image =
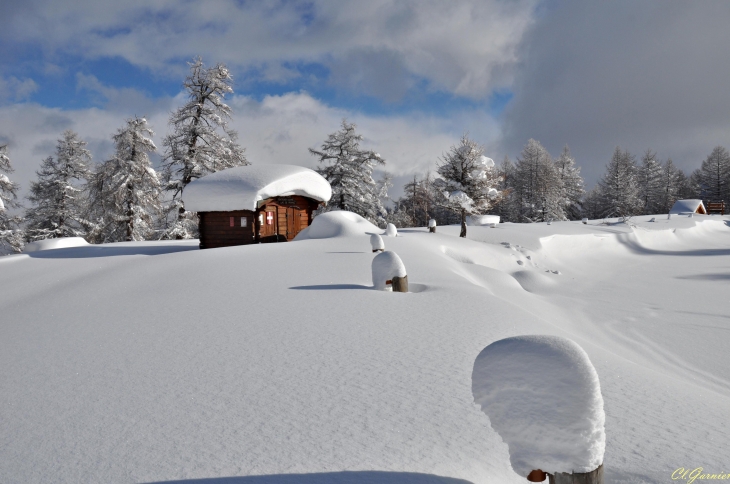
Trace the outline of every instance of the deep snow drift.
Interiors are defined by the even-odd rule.
[[[631,219],[637,225],[567,222],[468,228],[468,239],[460,239],[458,226],[399,230],[399,237],[385,238],[386,249],[398,253],[408,271],[410,294],[377,291],[372,288],[370,228],[358,221],[354,227],[333,211],[317,236],[287,243],[197,250],[197,242],[127,243],[50,250],[0,257],[0,482],[147,482],[261,475],[222,482],[261,484],[304,482],[525,483],[511,467],[508,448],[473,398],[471,373],[478,354],[496,340],[526,334],[558,335],[573,340],[586,351],[598,374],[605,406],[605,476],[607,483],[670,482],[674,469],[703,467],[707,473],[728,471],[730,402],[730,327],[726,299],[730,281],[730,229],[720,216],[660,216]]]

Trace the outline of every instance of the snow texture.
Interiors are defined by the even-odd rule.
[[[317,239],[339,237],[346,237],[368,235],[381,232],[382,230],[370,222],[359,215],[348,211],[333,211],[317,215],[313,220],[311,225],[300,232],[294,240]]]
[[[481,352],[474,363],[472,389],[475,401],[489,417],[492,427],[509,446],[511,464],[516,473],[526,477],[531,470],[538,469],[548,472],[588,472],[597,468],[603,461],[606,439],[604,426],[605,414],[598,376],[585,351],[571,339],[555,336],[530,335],[507,338],[492,343]]]
[[[28,253],[48,250],[66,248],[88,246],[89,244],[81,237],[62,237],[58,238],[40,240],[26,244],[24,247],[23,252]]]
[[[389,237],[396,237],[397,235],[397,229],[395,225],[391,223],[388,223],[388,224],[385,231],[385,235]]]
[[[383,240],[381,236],[377,234],[372,234],[370,237],[370,241],[372,249],[375,250],[383,250],[384,248],[384,244]]]
[[[677,200],[672,207],[669,212],[669,214],[689,214],[697,212],[698,208],[702,207],[702,211],[706,211],[702,200],[694,199],[688,199],[686,200]]]
[[[399,256],[395,252],[389,251],[385,251],[373,257],[372,266],[372,276],[375,289],[380,290],[389,290],[392,288],[385,283],[395,277],[403,277],[407,276],[405,267]]]
[[[183,193],[183,198],[186,210],[194,212],[247,210],[255,210],[259,201],[274,197],[298,195],[312,198],[324,202],[329,201],[332,193],[329,183],[320,175],[314,171],[304,167],[292,165],[255,165],[235,167],[216,172],[198,179],[188,184]]]
[[[500,221],[500,215],[472,215],[467,217],[467,224],[471,226],[487,226],[491,224],[498,224]]]

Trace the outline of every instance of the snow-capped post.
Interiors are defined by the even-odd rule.
[[[526,335],[499,340],[484,348],[475,360],[472,377],[472,391],[475,401],[488,416],[492,427],[508,445],[511,464],[515,472],[533,482],[543,482],[548,475],[550,484],[603,484],[603,460],[605,448],[605,416],[598,375],[584,350],[573,341],[562,337],[542,335]]]
[[[383,252],[384,250],[384,244],[383,240],[381,236],[377,234],[372,234],[370,238],[370,242],[372,247],[372,251],[373,253],[378,252]]]
[[[435,233],[436,231],[436,220],[434,219],[430,219],[428,223],[429,232],[431,233]]]
[[[398,292],[408,292],[408,282],[405,268],[399,256],[395,253],[391,251],[384,251],[373,258],[372,265],[372,271],[373,283],[376,290],[380,290]]]
[[[395,225],[391,223],[388,223],[386,228],[385,235],[391,237],[396,237],[397,235],[397,229]]]
[[[588,218],[583,218],[582,221],[583,224],[587,224],[588,222]]]

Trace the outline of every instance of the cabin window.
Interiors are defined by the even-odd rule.
[[[230,219],[230,227],[234,227],[234,217],[231,216]]]
[[[273,225],[274,221],[274,212],[266,212],[266,224],[269,225]]]
[[[240,224],[241,227],[246,227],[248,226],[247,217],[241,217]]]

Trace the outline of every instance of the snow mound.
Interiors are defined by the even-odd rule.
[[[598,376],[585,351],[572,340],[555,336],[529,335],[499,340],[486,347],[478,356],[474,364],[472,379],[472,390],[475,401],[489,417],[492,427],[508,445],[512,467],[519,475],[527,476],[531,470],[540,469],[546,472],[590,472],[602,464],[605,448],[605,415]]]
[[[41,240],[29,243],[24,246],[23,252],[27,253],[48,250],[66,248],[85,246],[89,245],[82,237],[66,237],[64,238],[57,238]]]
[[[256,210],[258,201],[274,197],[298,195],[325,202],[331,198],[331,186],[322,176],[310,169],[293,165],[257,165],[255,166],[241,166],[219,171],[193,181],[184,189],[183,198],[186,210],[197,212],[245,210]]]
[[[500,215],[472,215],[467,217],[467,225],[474,226],[484,226],[492,224],[492,223],[497,224],[500,222]]]
[[[388,223],[386,228],[385,235],[391,237],[396,237],[397,235],[397,229],[395,225],[391,223]]]
[[[381,236],[377,234],[373,234],[370,236],[370,240],[371,246],[374,251],[377,250],[384,250],[384,244],[383,240]]]
[[[384,251],[373,258],[372,265],[372,274],[374,287],[378,290],[387,290],[386,281],[391,280],[395,277],[406,277],[406,272],[405,267],[400,258],[395,252],[389,251]]]
[[[294,240],[317,239],[366,235],[382,231],[382,230],[359,215],[348,211],[333,211],[318,215],[313,220],[310,226],[299,233]]]

